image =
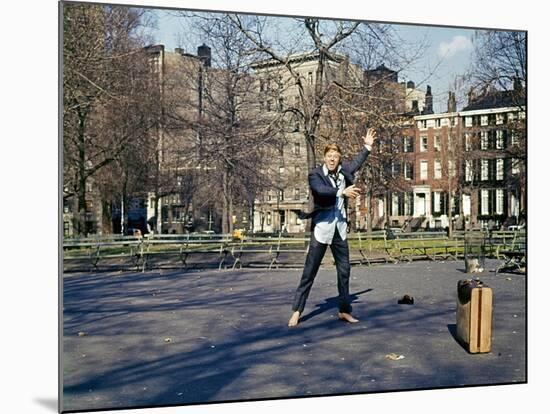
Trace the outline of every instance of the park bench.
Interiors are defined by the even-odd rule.
[[[387,256],[386,261],[387,263],[391,262],[395,264],[403,260],[403,255],[401,249],[400,241],[397,239],[390,239],[384,238],[384,250]]]
[[[499,258],[503,258],[504,262],[495,270],[495,274],[502,271],[518,271],[523,272],[526,267],[526,236],[524,230],[518,230],[515,234],[511,244],[507,249],[498,250]]]
[[[488,234],[488,254],[498,259],[503,259],[506,257],[500,252],[506,251],[511,249],[514,243],[514,241],[518,232],[514,231],[493,231]]]
[[[463,244],[459,238],[448,239],[445,233],[437,232],[419,232],[417,233],[405,233],[399,234],[393,239],[385,239],[384,247],[389,259],[395,263],[403,261],[411,262],[414,260],[419,260],[428,259],[433,261],[438,260],[458,260],[459,255],[463,250]]]
[[[384,249],[385,235],[385,231],[375,231],[370,233],[360,232],[354,233],[350,233],[348,237],[350,253],[350,261],[352,264],[357,263],[361,265],[366,265],[370,266],[375,263],[388,263],[388,257]]]
[[[182,234],[178,235],[157,235],[146,238],[143,256],[144,257],[142,271],[153,267],[152,262],[154,258],[164,258],[168,256],[176,256],[179,260],[180,264],[180,268],[185,270],[189,267],[188,260],[191,255],[212,255],[216,256],[219,271],[223,268],[227,268],[226,262],[229,251],[228,243],[230,239],[228,235],[203,235]]]
[[[309,238],[283,237],[280,235],[273,237],[245,237],[241,240],[232,244],[231,249],[231,254],[234,261],[231,269],[242,268],[243,264],[243,255],[257,258],[262,255],[267,256],[266,264],[269,269],[278,268],[281,263],[281,255],[286,254],[307,254]]]
[[[410,262],[416,259],[428,259],[433,261],[440,260],[458,260],[459,246],[458,239],[449,240],[445,238],[442,237],[438,238],[423,238],[408,241],[409,245],[402,245],[400,249],[403,258],[404,258]]]
[[[270,265],[270,269],[273,265],[278,268],[282,258],[281,255],[293,255],[297,254],[303,256],[307,255],[309,249],[310,237],[302,237],[298,238],[280,238],[273,253],[272,262]]]
[[[63,244],[63,262],[78,261],[88,262],[90,271],[98,269],[100,263],[110,259],[124,260],[129,259],[131,265],[137,269],[142,265],[144,247],[143,238],[139,236],[122,236],[112,237],[72,239],[65,240]]]

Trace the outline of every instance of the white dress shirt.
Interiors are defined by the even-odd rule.
[[[325,164],[322,168],[325,176],[329,176],[330,183],[336,188],[338,188],[337,196],[337,200],[335,204],[331,209],[323,210],[316,214],[313,219],[315,224],[314,233],[315,239],[321,243],[331,245],[334,235],[337,228],[342,239],[345,240],[347,236],[347,227],[346,212],[343,193],[345,186],[345,180],[343,175],[340,171],[341,167],[338,167],[336,181],[329,175],[329,171]]]
[[[343,192],[345,189],[345,180],[339,164],[337,171],[336,182],[329,174],[328,166],[323,165],[322,169],[325,176],[329,176],[329,179],[333,186],[338,189],[337,196],[337,200],[335,204],[331,209],[323,210],[314,216],[313,221],[315,225],[314,232],[315,239],[320,243],[331,245],[336,229],[337,229],[342,240],[346,240],[347,236],[347,212],[346,212]],[[371,152],[371,146],[365,145],[366,148]]]

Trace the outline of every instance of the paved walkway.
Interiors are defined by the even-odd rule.
[[[481,279],[494,290],[493,349],[489,354],[468,354],[455,339],[456,281],[466,278],[462,262],[415,262],[410,264],[352,268],[351,291],[354,295],[354,315],[362,321],[352,326],[336,319],[336,273],[332,267],[321,269],[314,285],[300,325],[293,329],[287,328],[291,301],[301,273],[297,270],[262,270],[183,272],[178,271],[91,273],[72,273],[64,277],[64,410],[83,410],[246,400],[461,386],[466,385],[526,382],[526,276],[514,274],[482,274]],[[398,305],[397,300],[406,293],[415,297],[415,305]],[[390,353],[404,356],[398,360],[386,359]],[[498,262],[488,261],[489,268],[494,268]]]

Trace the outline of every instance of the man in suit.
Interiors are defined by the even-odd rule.
[[[341,162],[342,154],[337,144],[330,144],[325,147],[324,154],[324,164],[311,171],[308,176],[310,188],[313,196],[314,210],[304,218],[312,218],[312,230],[310,246],[306,259],[302,276],[296,292],[292,308],[293,312],[288,323],[289,328],[297,326],[308,296],[327,248],[330,246],[336,265],[337,273],[339,301],[338,318],[351,323],[360,322],[352,316],[349,295],[349,282],[350,274],[349,251],[347,239],[347,200],[355,198],[360,194],[359,190],[354,184],[354,175],[361,167],[366,160],[376,137],[376,133],[371,127],[363,138],[364,148],[351,162]]]

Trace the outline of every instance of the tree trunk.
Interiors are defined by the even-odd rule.
[[[78,138],[79,147],[78,162],[78,186],[77,190],[78,196],[78,204],[77,223],[76,230],[78,235],[85,235],[86,209],[86,183],[87,179],[86,172],[86,161],[85,142],[86,114],[79,111]]]
[[[229,229],[229,233],[232,234],[234,230],[233,215],[233,201],[231,192],[231,188],[229,186],[228,190],[229,194],[228,195],[228,217]]]
[[[222,206],[222,233],[226,234],[229,233],[228,212],[229,208],[228,197],[228,184],[227,171],[223,171],[222,188],[223,193],[222,197],[223,201]]]
[[[454,201],[453,197],[453,193],[451,187],[449,183],[448,190],[447,215],[449,224],[448,227],[448,238],[452,238],[453,236],[453,222],[452,209]]]
[[[112,204],[110,200],[104,199],[102,201],[102,230],[103,234],[113,234],[112,211]]]
[[[367,215],[366,219],[367,223],[367,234],[370,235],[372,234],[373,216],[371,211],[372,201],[372,192],[369,190],[366,195],[366,197],[365,202],[366,200]]]
[[[121,231],[122,235],[126,235],[128,228],[128,212],[129,208],[128,208],[127,179],[127,175],[125,175],[123,182],[121,198]]]

